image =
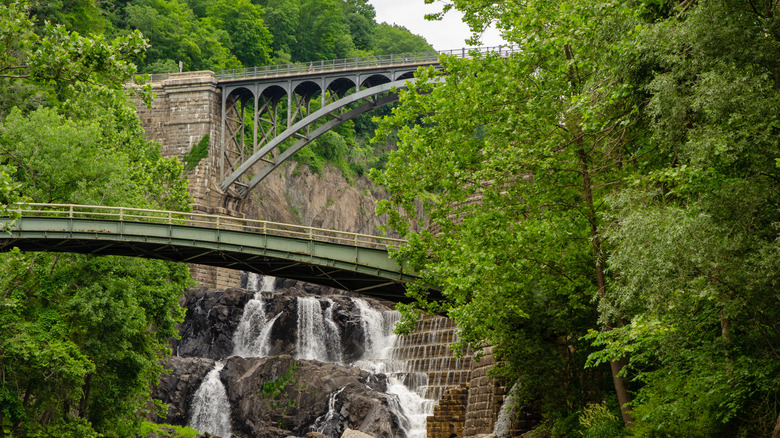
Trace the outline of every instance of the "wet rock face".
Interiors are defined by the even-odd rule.
[[[374,436],[387,438],[404,436],[400,427],[401,421],[389,408],[391,402],[383,392],[386,388],[385,376],[377,376],[353,367],[345,367],[313,361],[297,360],[288,355],[272,358],[230,358],[226,363],[221,375],[233,410],[233,429],[235,437],[283,438],[290,435],[303,436],[310,432],[315,424],[321,425],[328,416],[330,395],[339,392],[334,406],[337,425],[330,436],[338,436],[348,427],[359,430]],[[383,421],[365,421],[370,418]]]
[[[233,353],[233,335],[240,321],[246,303],[253,298],[254,293],[244,289],[234,288],[222,290],[199,288],[191,291],[184,299],[182,305],[187,309],[184,322],[180,326],[181,339],[172,341],[171,346],[175,355],[182,357],[202,357],[217,360],[228,357]],[[271,332],[272,345],[268,356],[288,354],[294,355],[297,335],[297,297],[310,296],[316,292],[321,297],[333,300],[333,320],[339,328],[341,340],[343,362],[350,363],[361,358],[364,354],[365,336],[361,323],[359,311],[352,300],[341,292],[336,290],[291,280],[278,280],[275,293],[272,299],[266,299],[266,315],[270,318],[274,315],[279,314]],[[377,307],[384,307],[372,298],[365,298]],[[324,309],[328,304],[324,301],[320,301]]]
[[[152,413],[151,421],[180,425],[186,425],[188,418],[188,414],[192,397],[208,372],[214,367],[215,361],[207,358],[182,358],[173,356],[169,358],[164,365],[166,369],[172,371],[159,377],[160,382],[153,392],[153,398],[157,399],[168,405],[167,415],[163,417],[158,417]]]
[[[267,358],[250,358],[232,357],[227,359],[220,376],[230,400],[233,436],[237,438],[281,438],[291,436],[305,436],[315,431],[313,426],[324,427],[329,436],[340,436],[347,427],[381,438],[403,437],[402,420],[391,409],[393,400],[384,393],[388,384],[384,375],[374,375],[353,367],[346,367],[314,361],[298,360],[288,355]],[[193,396],[204,377],[214,366],[214,360],[199,358],[172,358],[164,365],[172,372],[160,378],[160,384],[154,391],[153,396],[169,405],[167,417],[154,420],[185,426]],[[331,396],[336,393],[335,401],[329,405]]]
[[[240,320],[246,302],[252,298],[252,294],[243,289],[235,288],[220,290],[200,288],[190,290],[181,303],[186,309],[185,321],[180,325],[179,332],[182,339],[172,341],[171,347],[175,356],[186,357],[200,357],[214,359],[219,359],[229,356],[233,349],[233,343],[232,336]]]

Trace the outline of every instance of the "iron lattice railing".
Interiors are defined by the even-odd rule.
[[[250,219],[243,219],[220,215],[122,207],[67,204],[30,203],[17,205],[12,210],[18,212],[23,217],[47,217],[89,219],[152,223],[171,225],[182,225],[194,227],[255,233],[354,246],[375,248],[380,247],[397,247],[407,241],[400,239],[347,232],[297,225]]]
[[[317,61],[245,68],[241,69],[222,70],[216,74],[217,80],[223,80],[271,77],[291,74],[312,73],[394,65],[433,63],[437,62],[440,55],[456,56],[462,58],[470,58],[481,54],[496,53],[500,56],[506,56],[520,50],[515,44],[506,46],[498,46],[454,49],[450,50],[408,53]]]

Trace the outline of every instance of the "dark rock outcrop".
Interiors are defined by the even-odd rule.
[[[207,358],[182,358],[173,356],[169,358],[164,365],[170,373],[161,375],[159,379],[160,383],[154,390],[152,397],[168,404],[167,416],[158,419],[153,415],[151,421],[181,425],[185,425],[187,422],[191,399],[207,373],[214,367],[215,361]]]
[[[290,436],[303,436],[315,431],[313,426],[324,427],[328,436],[340,436],[347,427],[380,438],[404,437],[405,419],[399,417],[395,399],[385,394],[387,383],[384,375],[375,375],[354,367],[347,367],[313,361],[297,360],[288,355],[268,358],[250,358],[232,357],[226,361],[220,376],[230,400],[234,438],[282,438]],[[168,416],[157,420],[172,424],[185,425],[194,393],[205,376],[214,364],[213,360],[201,358],[173,358],[165,364],[171,373],[162,377],[160,385],[154,391],[153,396],[169,405]],[[335,398],[330,416],[328,416],[331,394],[339,394]]]
[[[180,325],[179,332],[182,339],[172,341],[172,347],[174,355],[182,357],[203,357],[217,360],[229,356],[233,349],[233,342],[232,337],[240,320],[245,305],[254,294],[238,287],[224,290],[197,288],[189,291],[181,303],[186,309],[185,321]]]
[[[328,417],[330,395],[339,392],[334,404],[332,436],[339,436],[347,427],[365,432],[376,437],[387,438],[404,436],[402,421],[395,413],[392,398],[383,393],[387,389],[384,375],[374,375],[354,367],[346,367],[314,361],[297,360],[288,355],[271,358],[229,358],[221,375],[232,407],[234,437],[281,438],[291,435],[303,436],[310,432],[315,424],[322,425]]]
[[[187,309],[185,320],[180,326],[181,339],[172,341],[172,348],[175,355],[182,357],[203,357],[217,360],[229,357],[233,350],[233,335],[240,321],[246,303],[253,298],[254,293],[243,289],[235,288],[224,290],[199,288],[191,290],[181,304]],[[266,314],[270,317],[279,314],[271,333],[272,343],[269,356],[288,354],[295,354],[297,330],[297,297],[314,295],[332,300],[334,308],[334,321],[339,328],[341,340],[343,362],[351,363],[361,358],[364,353],[365,337],[358,310],[352,300],[341,291],[292,280],[277,280],[277,290],[273,297],[266,300]],[[390,309],[387,304],[371,298],[364,298],[376,308]],[[321,301],[322,306],[330,305],[325,301]]]

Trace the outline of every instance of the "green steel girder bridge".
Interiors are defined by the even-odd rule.
[[[389,257],[388,249],[400,245],[403,240],[263,221],[204,214],[118,207],[53,204],[28,204],[17,207],[22,217],[13,223],[9,233],[0,232],[0,252],[7,252],[15,248],[25,251],[63,252],[100,255],[115,255],[157,259],[221,267],[300,280],[394,301],[406,301],[404,284],[415,279],[415,274]],[[10,220],[0,217],[0,229]]]
[[[405,87],[408,81],[414,81],[414,74],[419,67],[432,66],[440,69],[439,56],[444,55],[467,58],[489,54],[507,56],[519,50],[516,46],[498,46],[494,47],[466,48],[436,52],[410,53],[280,65],[220,71],[216,76],[222,95],[218,169],[221,189],[226,190],[232,187],[241,199],[275,169],[295,153],[326,132],[360,115],[398,100],[397,90]],[[286,99],[286,117],[279,117],[279,105]],[[252,134],[252,140],[245,138],[246,127]],[[251,109],[252,121],[244,120]],[[288,140],[296,140],[291,146]]]

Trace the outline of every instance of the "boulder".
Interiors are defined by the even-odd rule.
[[[365,433],[347,428],[341,436],[341,438],[376,438]]]
[[[192,397],[197,390],[206,374],[214,367],[215,361],[207,358],[182,358],[173,356],[167,359],[163,366],[170,372],[160,376],[159,383],[153,390],[152,397],[168,404],[167,416],[159,417],[151,413],[151,421],[178,425],[186,425]]]
[[[185,321],[179,326],[180,340],[172,340],[171,346],[176,356],[185,357],[202,357],[218,360],[229,356],[233,349],[233,342],[232,337],[240,320],[245,304],[254,296],[253,292],[238,288],[231,288],[224,290],[197,288],[189,291],[181,303],[186,309]]]
[[[302,436],[320,429],[329,437],[339,437],[346,427],[364,431],[376,437],[390,438],[404,436],[402,420],[394,409],[393,400],[382,392],[386,390],[386,381],[384,375],[374,375],[353,367],[346,367],[314,361],[297,360],[288,355],[271,358],[248,358],[232,357],[226,361],[222,376],[232,408],[233,431],[235,437],[272,438],[283,438],[291,435]]]

